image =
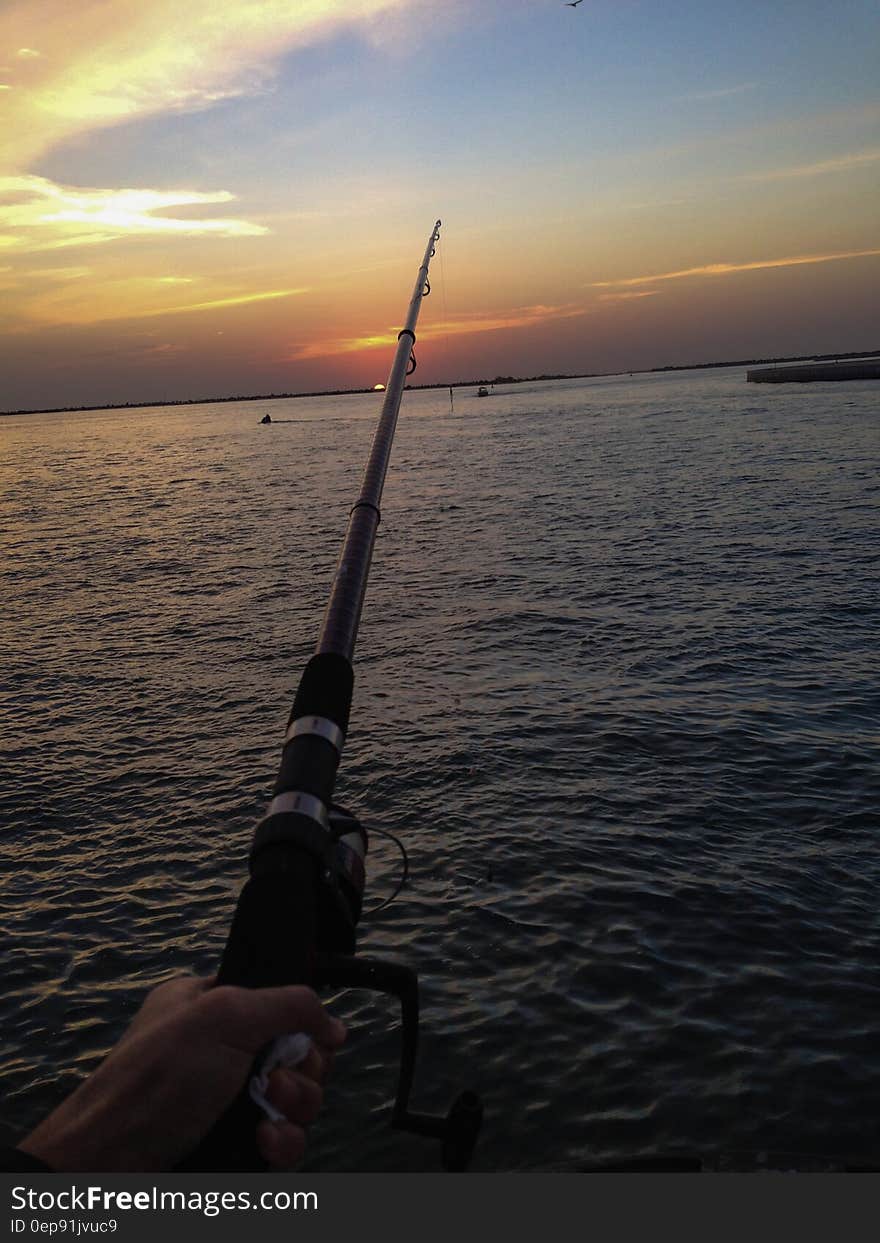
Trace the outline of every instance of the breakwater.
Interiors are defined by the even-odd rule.
[[[748,382],[763,383],[777,383],[823,381],[880,379],[880,357],[854,360],[824,362],[781,366],[764,367],[747,371],[746,378]]]

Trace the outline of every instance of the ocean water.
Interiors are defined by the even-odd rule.
[[[418,968],[424,1020],[413,1107],[442,1112],[462,1087],[482,1093],[487,1115],[474,1169],[575,1170],[600,1162],[693,1152],[723,1165],[770,1150],[875,1161],[880,1147],[880,889],[878,388],[870,383],[752,386],[738,368],[510,386],[481,401],[468,391],[410,393],[404,398],[356,659],[356,696],[338,798],[407,842],[411,880],[393,905],[361,924],[361,948]],[[292,693],[312,646],[379,407],[376,397],[349,397],[13,417],[0,420],[3,540],[0,705],[4,988],[0,990],[3,1120],[23,1131],[89,1071],[118,1036],[150,986],[180,970],[212,971],[218,961],[254,827],[270,791]],[[331,1001],[351,1029],[310,1142],[308,1170],[436,1170],[436,1145],[388,1129],[399,1040],[391,1004],[349,991]],[[400,870],[394,847],[375,837],[369,860],[368,907],[392,891]]]

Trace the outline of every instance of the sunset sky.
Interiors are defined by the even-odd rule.
[[[715,360],[880,347],[877,292],[880,273],[880,14],[875,0],[724,3],[706,0],[515,0],[7,0],[0,8],[0,303],[2,410],[368,386],[384,380],[426,239],[437,216],[444,226],[419,327],[419,383],[537,373],[614,371]]]

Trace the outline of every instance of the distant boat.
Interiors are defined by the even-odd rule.
[[[482,385],[478,390],[477,395],[479,397],[485,397],[489,396],[489,389]]]

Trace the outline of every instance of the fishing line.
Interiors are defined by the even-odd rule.
[[[376,835],[389,839],[396,845],[402,859],[403,868],[401,876],[396,887],[389,897],[370,909],[362,911],[362,915],[374,915],[389,906],[400,893],[409,876],[409,865],[408,854],[402,841],[394,834],[386,829],[365,825],[346,808],[334,802],[331,809],[330,822],[332,835],[338,840],[342,838],[356,826],[364,830],[367,836]]]
[[[407,852],[403,842],[395,835],[389,831],[372,826],[366,826],[368,835],[379,835],[392,841],[397,847],[401,855],[403,866],[403,871],[396,887],[390,896],[376,906],[362,912],[362,916],[373,916],[391,905],[400,893],[409,877],[409,862]]]
[[[445,242],[441,241],[439,245],[439,252],[441,283],[441,297],[444,331],[445,353],[445,360],[447,372],[447,378],[451,376],[448,324],[448,316],[446,294],[446,284],[444,258]],[[452,385],[450,380],[449,386],[451,410],[454,412]]]

